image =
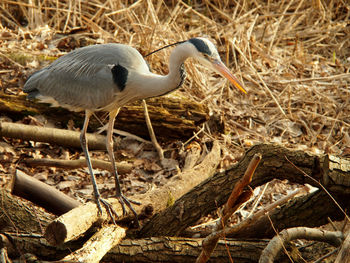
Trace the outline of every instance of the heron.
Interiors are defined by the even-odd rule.
[[[210,40],[200,37],[196,37],[185,41],[177,42],[171,53],[169,61],[169,73],[165,75],[159,75],[151,72],[147,63],[141,54],[133,47],[119,43],[99,44],[78,48],[60,57],[48,66],[37,71],[30,76],[23,87],[28,99],[62,107],[72,111],[85,111],[85,117],[80,136],[81,147],[85,155],[93,187],[93,195],[100,214],[102,214],[102,203],[114,221],[112,214],[117,216],[110,204],[100,196],[89,154],[86,134],[90,118],[96,111],[104,111],[108,113],[108,118],[106,141],[106,147],[112,166],[112,173],[115,179],[116,196],[122,207],[124,216],[126,212],[125,204],[134,215],[138,224],[137,214],[131,204],[132,200],[125,197],[122,193],[113,150],[113,128],[119,109],[128,103],[138,100],[165,95],[179,88],[183,83],[186,76],[184,64],[186,59],[192,57],[201,64],[229,80],[233,86],[246,93],[241,83],[222,62],[216,47]]]

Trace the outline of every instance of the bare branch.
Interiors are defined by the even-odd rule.
[[[282,248],[284,244],[290,241],[297,239],[315,240],[328,243],[336,247],[341,245],[342,241],[344,237],[342,232],[338,231],[333,232],[333,231],[320,230],[318,229],[303,227],[297,227],[295,228],[286,229],[281,231],[280,234],[271,239],[269,243],[263,251],[260,258],[259,263],[270,263],[274,261],[278,253]]]

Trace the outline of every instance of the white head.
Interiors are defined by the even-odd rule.
[[[233,74],[229,70],[223,63],[214,44],[205,38],[198,37],[196,38],[191,38],[184,43],[191,44],[194,48],[191,56],[198,60],[202,64],[210,69],[211,69],[227,79],[237,88],[243,92],[246,93],[243,86]]]

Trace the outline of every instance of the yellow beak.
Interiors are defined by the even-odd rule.
[[[240,90],[244,93],[247,93],[243,86],[240,82],[229,70],[222,62],[218,60],[214,60],[212,63],[213,66],[217,71],[220,74],[224,77],[228,79],[233,85],[235,87]]]

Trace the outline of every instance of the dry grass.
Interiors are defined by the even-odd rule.
[[[115,42],[130,44],[145,54],[164,45],[195,36],[207,36],[216,42],[223,60],[245,84],[248,95],[240,94],[223,80],[209,73],[192,61],[187,64],[188,78],[184,86],[180,91],[195,100],[208,104],[213,114],[219,116],[225,124],[226,132],[222,134],[213,134],[209,128],[205,129],[204,139],[217,138],[227,146],[226,154],[235,158],[236,153],[256,142],[277,142],[292,147],[299,147],[321,153],[326,152],[345,155],[350,154],[350,108],[349,104],[350,92],[350,36],[350,4],[345,0],[328,1],[324,0],[307,1],[303,0],[277,1],[248,0],[228,1],[153,1],[149,0],[131,1],[96,0],[92,1],[31,1],[2,0],[0,4],[1,21],[0,42],[1,59],[5,58],[9,48],[16,48],[31,53],[42,53],[55,54],[60,53],[56,46],[70,35],[76,40],[73,47],[92,43]],[[167,70],[167,58],[172,49],[167,49],[148,58],[152,68],[158,73],[165,74]],[[31,69],[39,65],[32,63],[24,64],[25,69]],[[8,88],[5,82],[4,89]]]

